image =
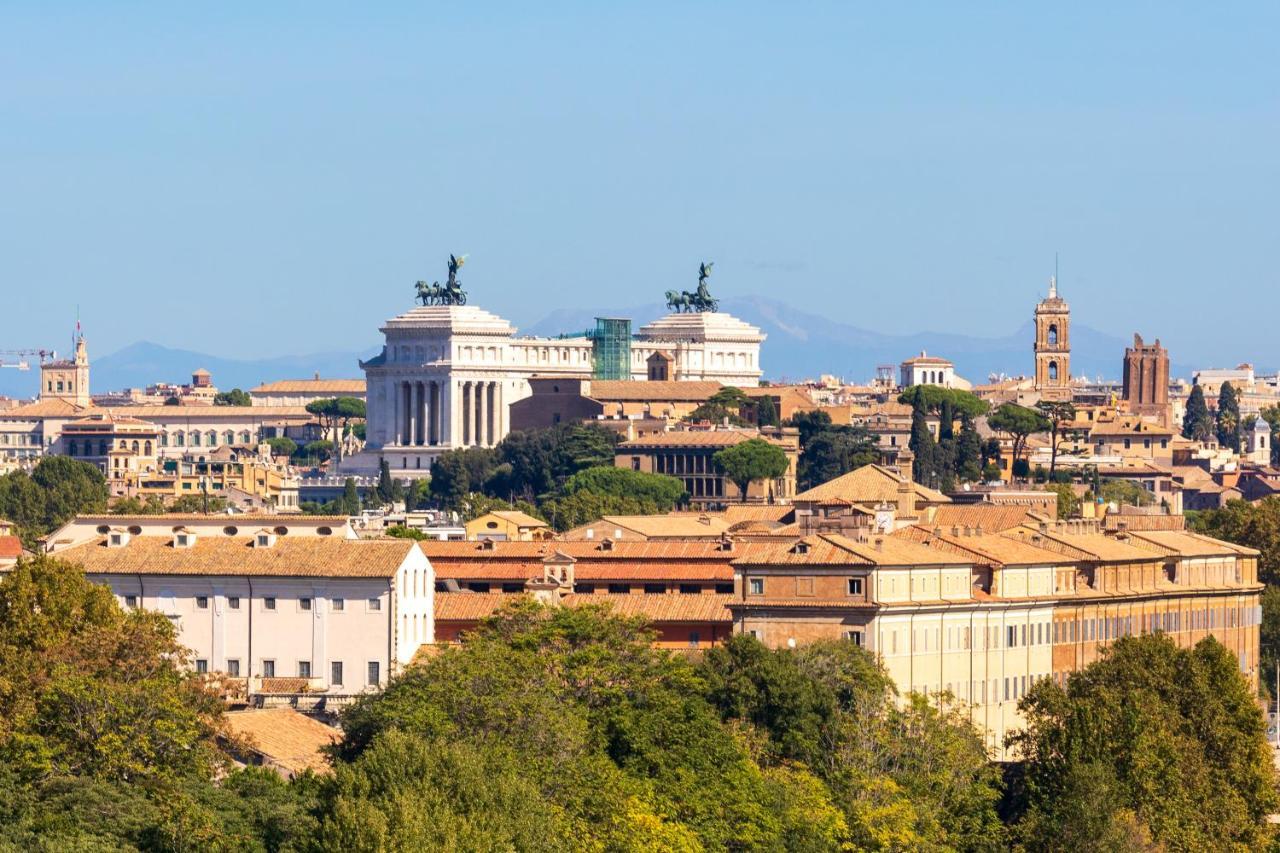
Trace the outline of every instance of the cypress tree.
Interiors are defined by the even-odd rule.
[[[1203,441],[1207,440],[1214,434],[1213,423],[1201,386],[1195,384],[1191,391],[1187,403],[1183,426],[1182,434],[1185,438]]]
[[[937,459],[937,446],[932,434],[929,430],[927,422],[927,411],[922,395],[916,397],[913,407],[911,437],[908,445],[914,455],[913,478],[916,482],[932,487],[936,487]]]
[[[1218,403],[1216,421],[1216,431],[1219,444],[1238,452],[1240,448],[1240,412],[1238,398],[1234,388],[1229,382],[1222,382]]]

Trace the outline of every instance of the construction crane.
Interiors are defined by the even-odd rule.
[[[22,371],[28,371],[31,363],[26,359],[34,355],[39,358],[40,363],[50,360],[56,359],[57,355],[55,351],[42,349],[21,349],[17,350],[0,350],[0,368],[12,368]]]

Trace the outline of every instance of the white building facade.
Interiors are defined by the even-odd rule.
[[[540,373],[589,379],[593,369],[593,343],[588,337],[544,338],[518,337],[511,323],[481,308],[464,305],[420,306],[387,321],[381,330],[386,339],[382,353],[361,365],[366,377],[368,415],[365,452],[345,461],[344,471],[375,471],[381,459],[387,460],[395,476],[425,476],[434,458],[449,449],[494,445],[510,431],[509,405],[530,395],[529,378]],[[738,386],[757,386],[762,375],[759,364],[760,345],[765,336],[756,328],[727,314],[709,312],[698,314],[672,314],[643,327],[632,343],[632,379],[647,378],[647,357],[660,350],[673,358],[674,380],[713,380]]]

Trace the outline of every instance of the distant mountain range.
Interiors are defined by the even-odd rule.
[[[838,375],[854,383],[872,378],[877,364],[895,364],[922,351],[952,359],[959,374],[976,383],[985,382],[990,374],[1029,374],[1032,370],[1032,325],[1030,321],[1006,337],[984,338],[952,333],[885,334],[801,310],[760,296],[722,299],[721,309],[761,328],[767,335],[761,359],[769,380],[814,378],[823,373]],[[264,382],[318,375],[327,378],[359,378],[358,360],[376,354],[380,348],[241,360],[172,348],[149,342],[139,342],[92,361],[91,382],[97,392],[144,386],[160,381],[183,384],[198,367],[208,369],[219,389],[250,388]],[[1072,373],[1085,376],[1119,378],[1126,341],[1078,324],[1072,324]],[[552,336],[592,329],[597,316],[632,317],[634,331],[665,313],[661,306],[652,305],[608,310],[559,309],[519,332],[523,334]],[[0,396],[33,397],[38,389],[38,372],[32,364],[32,371],[0,370]],[[1170,375],[1190,378],[1191,368],[1174,363]]]
[[[920,332],[908,335],[885,334],[801,310],[760,296],[722,299],[720,309],[757,326],[768,335],[760,358],[768,379],[814,378],[821,373],[836,374],[854,383],[872,378],[877,364],[896,364],[923,351],[953,360],[960,375],[976,383],[985,382],[990,374],[1029,375],[1033,370],[1032,358],[1033,326],[1031,320],[1006,337],[987,338],[951,333]],[[1071,326],[1072,375],[1119,379],[1128,342],[1077,323]],[[594,316],[633,317],[633,331],[664,314],[660,307],[650,306],[603,311],[564,309],[556,311],[522,332],[543,335],[594,328]],[[1171,364],[1171,376],[1191,377],[1190,367]]]

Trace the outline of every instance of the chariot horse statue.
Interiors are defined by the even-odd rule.
[[[424,280],[416,282],[416,298],[420,300],[424,306],[429,305],[466,305],[466,293],[462,289],[457,276],[458,271],[465,262],[466,256],[456,256],[450,253],[448,265],[448,276],[446,284],[442,286],[438,281],[427,284]]]
[[[692,292],[684,291],[666,291],[667,306],[669,310],[679,313],[692,313],[715,312],[718,308],[718,300],[711,296],[706,283],[711,274],[714,262],[702,262],[699,267],[698,285],[696,291]]]

